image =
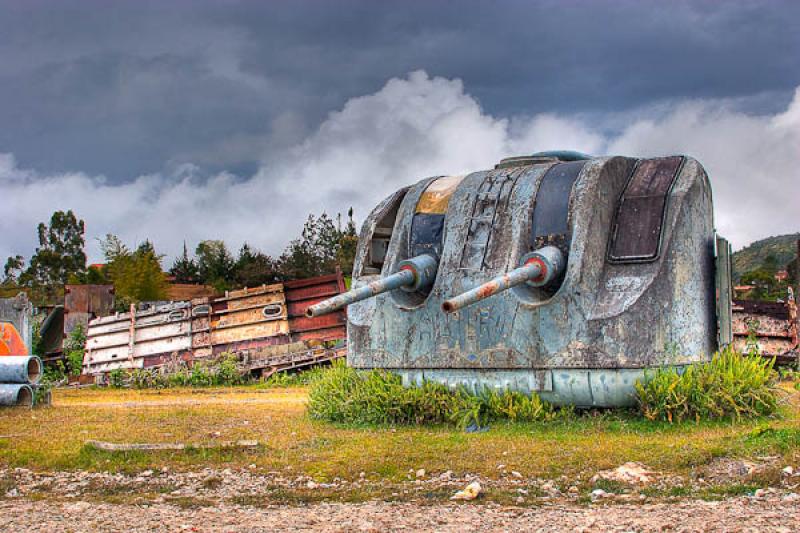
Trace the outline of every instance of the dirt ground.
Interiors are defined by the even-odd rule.
[[[277,506],[264,508],[236,505],[224,505],[194,509],[187,509],[167,504],[145,506],[37,501],[0,501],[0,531],[37,531],[56,532],[79,531],[186,531],[217,532],[330,531],[338,532],[361,531],[431,531],[454,532],[507,531],[766,531],[800,531],[800,506],[797,501],[778,498],[757,499],[740,497],[720,502],[693,501],[669,504],[617,505],[562,505],[524,509],[505,506],[474,504],[444,504],[429,506],[407,503],[397,504],[378,502],[354,504],[318,504],[307,506]]]

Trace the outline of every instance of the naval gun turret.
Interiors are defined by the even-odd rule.
[[[547,152],[502,160],[495,168],[458,176],[440,176],[424,179],[389,196],[370,213],[361,230],[350,291],[308,309],[311,317],[348,305],[348,365],[359,368],[384,368],[400,374],[406,384],[431,380],[475,390],[487,387],[539,393],[546,401],[581,406],[620,406],[634,403],[635,383],[649,369],[667,365],[679,367],[707,359],[718,346],[730,343],[730,246],[715,234],[710,184],[703,166],[689,156],[646,157],[592,157],[572,152]]]

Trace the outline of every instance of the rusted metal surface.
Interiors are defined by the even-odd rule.
[[[399,289],[348,306],[348,364],[360,368],[386,368],[399,372],[408,382],[428,378],[450,383],[462,381],[503,388],[535,387],[545,399],[578,405],[628,405],[634,401],[634,382],[649,368],[665,365],[684,365],[707,359],[717,347],[717,321],[715,287],[715,240],[710,184],[702,165],[688,156],[652,160],[621,157],[600,157],[568,163],[557,157],[536,157],[465,176],[449,197],[443,228],[441,254],[435,282],[423,299],[398,301]],[[397,271],[401,262],[411,256],[416,209],[428,186],[438,178],[427,178],[387,198],[369,215],[362,229],[354,267],[353,288],[365,287]],[[442,302],[516,269],[525,255],[534,250],[538,240],[561,247],[566,261],[563,278],[548,288],[523,283],[453,313],[442,313]],[[637,261],[613,262],[609,255],[621,211],[647,233],[642,246],[619,247],[619,256]],[[379,274],[370,264],[370,247],[378,228],[385,228],[388,214],[392,215],[392,231]],[[652,213],[621,206],[626,198],[659,198]],[[545,178],[552,171],[563,187],[549,187]],[[641,176],[630,185],[638,167]],[[653,258],[653,242],[660,243]]]
[[[68,336],[76,326],[81,325],[85,330],[90,319],[109,315],[113,313],[115,302],[113,285],[65,285],[64,308],[64,337]]]
[[[307,306],[344,291],[344,278],[339,274],[233,291],[217,298],[197,298],[190,301],[167,303],[143,310],[132,309],[128,312],[90,321],[84,363],[84,373],[98,375],[115,369],[150,368],[181,361],[188,363],[223,353],[233,353],[245,358],[254,353],[269,353],[270,349],[279,348],[275,353],[284,356],[281,346],[293,346],[305,352],[316,342],[344,339],[346,316],[343,310],[321,318],[306,318],[305,313]]]
[[[735,300],[733,307],[733,326],[734,344],[737,349],[746,352],[754,348],[766,357],[776,357],[779,362],[790,362],[800,359],[800,346],[798,336],[798,318],[797,307],[794,295],[790,292],[785,302],[756,301],[752,300]]]
[[[0,298],[0,323],[6,323],[11,325],[16,331],[25,348],[24,354],[30,353],[32,342],[32,321],[33,307],[27,296],[24,292],[20,292],[17,296],[10,298]],[[10,338],[11,334],[9,329],[8,336],[8,346],[12,343]],[[13,352],[19,349],[16,345],[12,348],[8,349]]]

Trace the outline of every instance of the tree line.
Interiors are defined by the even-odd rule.
[[[204,240],[199,242],[191,255],[185,242],[181,253],[167,270],[163,268],[164,255],[158,253],[150,239],[132,248],[115,235],[109,234],[99,242],[106,262],[100,265],[88,265],[85,250],[85,223],[70,210],[54,212],[48,223],[41,222],[37,228],[38,245],[28,261],[21,255],[8,257],[4,266],[0,295],[12,295],[19,290],[25,290],[36,305],[52,305],[61,302],[65,284],[113,284],[119,308],[123,308],[134,302],[166,300],[169,282],[211,285],[217,292],[333,273],[339,269],[348,276],[352,270],[358,237],[351,207],[344,222],[340,214],[333,219],[325,213],[318,216],[309,215],[299,236],[290,241],[280,256],[273,257],[245,243],[236,253],[232,252],[223,240]]]

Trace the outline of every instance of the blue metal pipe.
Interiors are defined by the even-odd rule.
[[[33,405],[33,390],[28,384],[0,384],[0,406],[25,406],[29,407]]]
[[[42,361],[36,356],[0,356],[0,383],[31,384],[36,384],[41,377],[43,369]]]

